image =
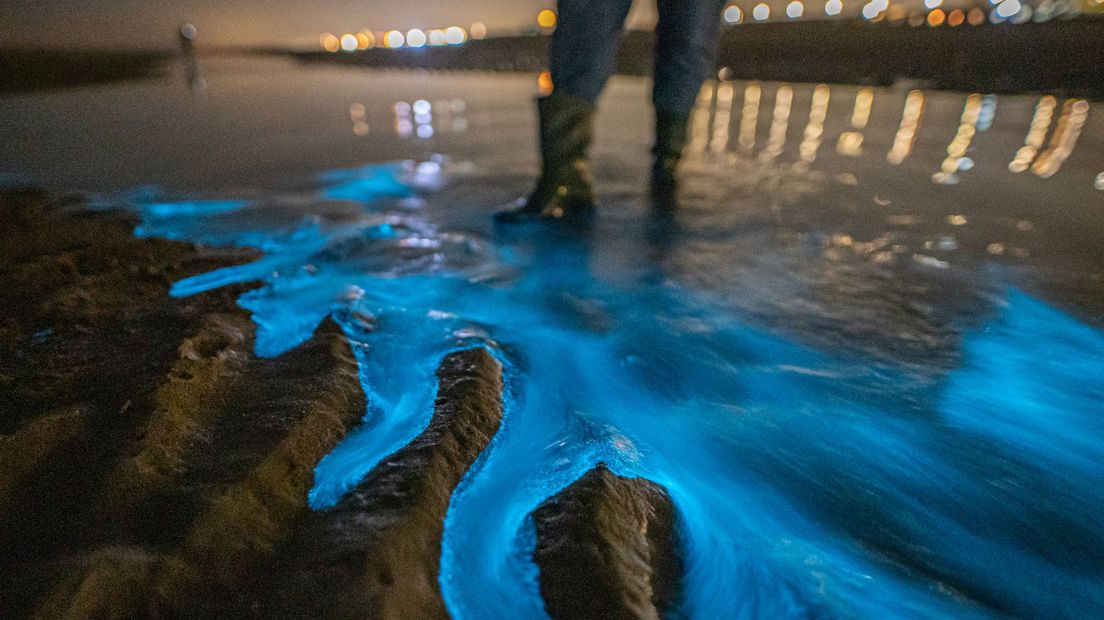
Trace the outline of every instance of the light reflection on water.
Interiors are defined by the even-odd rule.
[[[445,530],[441,583],[450,611],[462,618],[543,616],[535,587],[529,510],[602,458],[621,473],[645,475],[669,487],[678,506],[689,571],[684,612],[693,617],[1020,615],[1081,618],[1104,606],[1102,561],[1104,344],[1100,295],[1102,251],[1099,109],[1071,99],[1002,96],[997,108],[986,95],[759,83],[709,83],[694,117],[694,155],[686,163],[684,208],[671,221],[649,218],[639,198],[647,148],[645,82],[616,80],[604,101],[594,159],[602,205],[591,230],[491,229],[490,209],[526,189],[534,170],[528,78],[380,75],[318,70],[295,79],[245,76],[239,96],[224,90],[232,78],[210,70],[208,96],[173,120],[196,135],[173,134],[178,149],[74,153],[62,170],[56,160],[77,133],[112,144],[144,145],[139,137],[118,138],[81,115],[130,101],[161,101],[151,87],[89,92],[62,106],[71,134],[19,136],[22,150],[1,155],[3,169],[69,177],[87,167],[107,183],[162,182],[189,187],[188,198],[152,189],[106,198],[134,205],[142,219],[139,235],[259,248],[263,259],[175,283],[173,294],[186,295],[235,282],[264,283],[240,299],[258,324],[257,352],[271,357],[299,344],[329,315],[341,325],[354,347],[369,404],[364,423],[319,465],[311,505],[330,505],[379,460],[422,430],[432,410],[435,367],[447,350],[486,345],[506,364],[509,386],[505,425],[453,498]],[[34,97],[5,110],[35,128]],[[355,165],[383,154],[417,156],[419,163]],[[138,106],[136,128],[157,137],[163,129]],[[930,182],[954,157],[955,186]],[[445,104],[467,131],[444,131]],[[1051,149],[1049,179],[1034,168]],[[1023,173],[1008,169],[1027,145]],[[268,184],[273,175],[291,170],[293,181]],[[1084,322],[1042,300],[1053,296]],[[433,127],[432,141],[417,137],[418,126]],[[432,146],[451,158],[423,157]],[[285,189],[226,191],[241,186]],[[1037,120],[1048,105],[1054,119]]]
[[[1008,167],[1011,172],[1031,171],[1042,179],[1053,176],[1074,151],[1092,108],[1086,100],[1073,98],[1065,100],[1052,132],[1051,123],[1058,100],[1052,95],[1043,95],[1038,101],[1022,147],[1016,151],[1015,157]],[[703,86],[694,111],[689,153],[701,153],[706,142],[714,155],[728,152],[734,145],[730,144],[731,114],[736,86],[731,80],[706,81]],[[997,116],[997,96],[974,93],[966,96],[957,132],[946,149],[946,155],[932,179],[938,185],[952,185],[959,182],[958,173],[971,169],[975,160],[967,155],[974,151],[972,142],[977,133],[989,131]],[[848,127],[837,135],[836,151],[846,157],[860,157],[864,154],[863,144],[875,99],[875,90],[871,88],[836,87],[837,90],[854,91],[853,105],[847,119]],[[887,162],[899,166],[912,152],[924,113],[924,92],[917,90],[908,91],[900,118],[900,124],[886,157]],[[790,84],[780,84],[775,88],[772,119],[766,144],[757,157],[762,163],[770,163],[783,153],[792,112],[794,89]],[[804,136],[797,153],[801,160],[810,163],[815,160],[828,111],[833,87],[820,83],[813,88]],[[748,82],[744,89],[737,144],[746,155],[754,149],[762,90],[758,82]]]

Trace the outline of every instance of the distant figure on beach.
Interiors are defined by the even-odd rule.
[[[206,90],[206,82],[196,54],[195,45],[198,32],[196,26],[190,23],[183,23],[178,30],[178,38],[185,69],[185,76],[189,89],[196,94],[203,94]]]
[[[592,141],[596,102],[614,68],[619,36],[633,0],[558,0],[558,25],[553,35],[550,53],[552,93],[538,99],[540,153],[542,158],[541,174],[531,194],[510,209],[496,214],[496,220],[503,222],[581,217],[593,212],[594,196],[586,153]],[[657,0],[658,22],[656,29],[654,83],[652,97],[655,112],[655,136],[650,191],[655,209],[668,212],[676,207],[676,169],[687,139],[689,118],[701,85],[713,68],[724,0]]]
[[[183,23],[178,30],[178,36],[181,52],[186,55],[194,53],[195,40],[197,35],[197,30],[196,26],[190,23]]]

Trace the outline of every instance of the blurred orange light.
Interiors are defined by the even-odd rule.
[[[970,25],[977,26],[985,22],[986,18],[985,12],[981,9],[976,7],[970,10],[967,15],[967,20]]]
[[[937,27],[942,25],[946,19],[946,15],[942,9],[934,9],[928,14],[927,21],[928,25],[932,27]]]
[[[371,33],[365,32],[360,32],[355,35],[357,40],[357,49],[364,50],[374,46],[374,37]]]
[[[340,41],[334,34],[326,33],[321,36],[320,42],[323,49],[328,52],[337,52],[340,48]]]
[[[960,9],[956,9],[948,15],[947,21],[948,25],[952,27],[956,27],[962,24],[965,20],[965,16],[964,12]]]
[[[487,28],[482,22],[476,22],[471,25],[470,32],[472,39],[482,39],[486,37],[487,33]]]
[[[538,81],[537,79],[539,94],[546,95],[551,94],[553,90],[553,84],[550,72],[548,71],[542,71],[538,76]]]
[[[537,24],[542,28],[549,29],[554,28],[557,22],[557,17],[555,12],[549,9],[544,9],[539,12],[537,16]]]

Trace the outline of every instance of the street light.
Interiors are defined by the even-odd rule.
[[[537,16],[537,25],[544,29],[550,29],[555,27],[557,22],[557,17],[555,12],[549,9],[542,9]]]

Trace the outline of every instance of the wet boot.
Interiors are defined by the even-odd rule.
[[[594,105],[574,96],[553,94],[537,99],[540,122],[540,151],[542,159],[542,170],[534,191],[513,209],[494,214],[497,222],[519,222],[537,219],[582,219],[594,212],[594,197],[586,153],[593,137]]]
[[[656,109],[656,140],[653,150],[653,163],[651,173],[651,195],[653,207],[659,213],[671,213],[677,209],[677,168],[688,137],[689,114],[673,114]]]

